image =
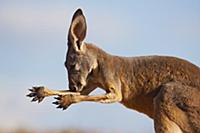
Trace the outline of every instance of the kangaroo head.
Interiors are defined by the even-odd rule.
[[[69,85],[69,89],[72,91],[81,91],[87,84],[87,82],[89,77],[96,65],[96,60],[94,56],[87,47],[85,43],[83,42],[86,35],[87,26],[86,25],[86,21],[81,9],[78,9],[74,14],[72,18],[72,19],[68,34],[68,49],[65,63],[65,67],[67,68],[68,73]]]

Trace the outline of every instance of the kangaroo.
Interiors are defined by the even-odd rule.
[[[68,50],[66,56],[65,66],[68,72],[69,86],[69,90],[60,90],[62,91],[51,90],[45,87],[34,87],[30,89],[31,93],[26,96],[33,97],[32,101],[36,101],[40,102],[47,96],[55,96],[56,101],[52,103],[58,105],[57,108],[65,109],[72,104],[87,101],[105,103],[112,103],[119,102],[128,108],[133,109],[145,114],[154,120],[155,133],[200,133],[200,68],[197,66],[185,60],[174,57],[164,56],[153,56],[131,57],[122,57],[109,54],[94,45],[84,42],[87,29],[86,20],[81,9],[77,9],[72,18],[72,19],[68,34]],[[96,95],[88,95],[98,87],[105,90],[106,94]]]

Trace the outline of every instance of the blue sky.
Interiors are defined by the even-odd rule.
[[[115,0],[105,1],[107,0],[97,1],[82,0],[70,1],[55,1],[51,0],[47,1],[32,0],[28,1],[20,0],[16,1],[12,0],[0,0],[0,62],[0,103],[1,107],[0,112],[0,128],[8,128],[10,129],[24,127],[35,129],[56,129],[69,128],[98,129],[101,131],[117,131],[126,133],[135,132],[153,133],[153,121],[144,115],[128,109],[119,104],[114,104],[106,105],[94,103],[82,103],[71,106],[68,110],[63,112],[56,109],[51,103],[53,99],[49,98],[39,105],[30,102],[25,96],[28,88],[34,85],[44,85],[54,89],[58,89],[67,88],[68,84],[66,71],[63,64],[67,47],[66,42],[66,34],[68,30],[72,15],[77,8],[82,8],[86,17],[88,26],[88,33],[85,41],[93,43],[108,52],[116,55],[129,56],[152,55],[166,55],[177,56],[188,60],[195,64],[200,66],[200,0],[170,0],[166,1],[160,0],[123,1]],[[96,94],[102,92],[96,90]]]

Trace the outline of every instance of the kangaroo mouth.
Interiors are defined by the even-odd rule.
[[[83,90],[83,86],[79,86],[73,85],[74,86],[70,86],[69,89],[73,92],[81,92]]]

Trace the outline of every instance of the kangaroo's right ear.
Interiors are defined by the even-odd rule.
[[[85,18],[81,9],[77,9],[72,18],[72,20],[68,34],[68,47],[74,46],[73,47],[77,50],[81,50],[81,48],[83,44],[84,43],[82,43],[86,35],[87,25],[86,27],[86,22]]]

